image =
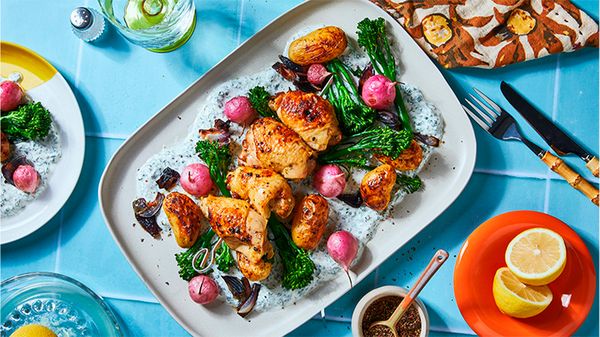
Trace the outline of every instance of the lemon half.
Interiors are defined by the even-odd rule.
[[[543,228],[532,228],[521,233],[514,238],[509,244],[505,254],[505,261],[509,269],[518,279],[527,284],[532,285],[545,285],[553,281],[561,274],[565,267],[566,263],[566,249],[564,241],[560,235],[553,231]]]
[[[529,286],[523,283],[506,267],[502,267],[496,271],[493,283],[493,294],[495,302],[501,312],[510,316],[518,318],[527,318],[537,315],[546,309],[552,301],[553,296],[551,290],[546,286]]]
[[[21,327],[12,333],[10,337],[57,337],[57,335],[50,329],[42,325],[36,324],[28,324],[30,325],[25,325]]]

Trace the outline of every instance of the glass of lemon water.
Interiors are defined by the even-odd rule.
[[[98,0],[100,6],[104,15],[118,30],[124,37],[133,43],[154,52],[168,52],[176,49],[185,43],[190,37],[194,31],[196,19],[195,6],[193,0]]]

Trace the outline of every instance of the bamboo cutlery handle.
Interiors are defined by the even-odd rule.
[[[541,159],[550,169],[558,174],[562,177],[572,186],[588,197],[594,204],[599,205],[599,190],[592,185],[580,175],[574,171],[561,159],[547,151]],[[596,166],[596,175],[598,170]],[[597,159],[595,158],[597,164]]]
[[[599,161],[597,157],[593,157],[586,165],[587,168],[591,171],[594,176],[599,177]]]

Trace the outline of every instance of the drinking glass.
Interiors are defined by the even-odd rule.
[[[154,52],[168,52],[176,49],[185,43],[193,33],[196,21],[195,6],[193,0],[98,0],[100,6],[104,15],[118,30],[125,38],[135,44]]]

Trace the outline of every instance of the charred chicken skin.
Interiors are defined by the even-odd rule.
[[[242,144],[242,151],[238,158],[238,164],[242,166],[248,166],[258,168],[267,168],[279,173],[284,177],[288,179],[304,179],[312,172],[316,164],[315,159],[315,153],[302,139],[296,132],[272,118],[261,118],[254,122],[250,127]]]
[[[295,201],[291,188],[287,181],[281,175],[270,169],[258,169],[240,166],[228,174],[227,179],[227,187],[235,198],[248,200],[252,207],[263,217],[269,219],[272,210],[281,218],[287,218],[291,213],[294,207]]]
[[[279,93],[269,102],[269,106],[274,110],[281,121],[287,126],[293,130],[313,149],[317,151],[323,151],[329,146],[334,145],[340,142],[342,136],[333,106],[329,102],[318,95],[313,93],[305,93],[301,91],[290,91],[283,93]]]
[[[176,192],[174,192],[167,195],[163,203],[163,209],[171,226],[176,241],[179,246],[183,248],[189,248],[194,244],[201,232],[204,232],[205,229],[202,223],[202,213],[199,207],[191,198],[184,194]]]
[[[228,246],[239,254],[243,254],[248,260],[250,264],[256,264],[264,257],[271,258],[273,255],[273,249],[271,244],[267,237],[267,220],[258,213],[252,209],[247,201],[225,197],[208,196],[200,200],[200,208],[208,220],[213,230],[219,237],[223,239]]]

